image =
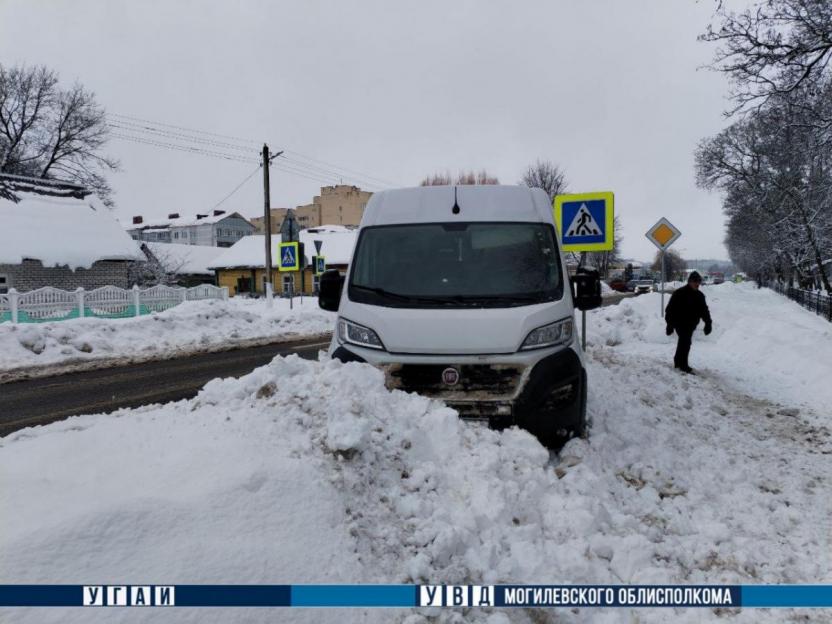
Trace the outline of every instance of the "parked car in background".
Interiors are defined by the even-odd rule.
[[[709,275],[711,276],[713,285],[721,284],[725,282],[725,277],[723,273],[719,272],[714,272]]]
[[[627,292],[627,281],[622,277],[613,277],[608,283],[611,289],[618,292]]]
[[[653,280],[649,279],[642,279],[640,280],[636,280],[633,287],[633,292],[636,294],[644,294],[652,292],[655,290],[655,284]]]

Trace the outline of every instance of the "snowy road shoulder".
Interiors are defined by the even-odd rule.
[[[334,582],[815,583],[829,582],[830,435],[814,405],[769,399],[761,386],[780,372],[766,368],[754,384],[736,376],[726,385],[719,365],[696,336],[693,363],[708,372],[702,377],[685,377],[668,365],[672,350],[650,296],[624,302],[624,307],[593,312],[589,326],[590,440],[573,440],[553,457],[528,434],[516,429],[498,432],[460,422],[453,410],[423,397],[385,390],[381,373],[365,365],[280,358],[240,379],[214,380],[194,400],[101,416],[84,416],[46,427],[21,431],[0,441],[0,508],[12,509],[0,540],[1,582],[74,582],[81,578],[164,578],[166,582]],[[756,293],[738,288],[712,297],[715,351],[721,336],[746,331],[744,309],[758,301]],[[344,621],[344,612],[288,612],[280,616],[297,621]],[[180,610],[176,621],[227,621],[227,613]],[[781,621],[785,612],[745,611],[730,621]],[[22,612],[20,621],[66,621],[67,611]],[[781,321],[826,341],[824,330],[803,317]],[[701,622],[702,610],[673,611],[674,621]],[[356,622],[408,615],[349,612]],[[570,622],[596,621],[599,612],[563,613]],[[667,610],[644,610],[639,621],[666,621]],[[789,375],[802,378],[813,363],[795,362]],[[771,319],[792,311],[776,302],[769,308]],[[749,340],[736,342],[751,358],[757,348]],[[246,612],[254,622],[271,620],[267,612]],[[505,612],[515,621],[534,621],[524,612]],[[485,621],[486,612],[472,611],[467,619]],[[828,400],[829,389],[820,389],[816,401]],[[127,622],[127,614],[107,615]]]
[[[334,324],[335,315],[318,308],[317,298],[304,297],[302,301],[297,297],[291,310],[287,299],[275,299],[273,308],[267,309],[264,300],[233,298],[226,301],[214,300],[188,301],[164,312],[128,319],[78,319],[46,323],[18,324],[0,323],[0,381],[43,374],[125,364],[197,353],[228,349],[321,335],[331,331]]]

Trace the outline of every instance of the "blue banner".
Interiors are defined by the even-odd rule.
[[[0,585],[0,607],[357,607],[405,608],[424,607],[477,608],[593,607],[632,608],[657,607],[832,608],[832,585],[356,585],[42,585],[23,584],[19,585]]]

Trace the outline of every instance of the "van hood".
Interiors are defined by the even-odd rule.
[[[383,307],[356,303],[343,298],[339,316],[372,329],[376,332],[388,352],[407,354],[504,354],[516,352],[530,332],[538,327],[572,316],[572,308],[568,292],[560,301],[525,306],[505,308],[421,309]]]

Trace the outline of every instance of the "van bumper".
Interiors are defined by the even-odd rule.
[[[585,369],[573,343],[573,347],[519,353],[491,359],[488,364],[477,358],[442,357],[418,358],[409,355],[403,363],[394,354],[366,353],[367,357],[342,345],[333,350],[332,357],[345,362],[368,362],[384,370],[388,387],[417,393],[441,400],[458,411],[461,418],[488,422],[491,427],[499,429],[517,425],[530,431],[548,446],[573,435],[584,435],[587,387]],[[444,387],[441,383],[441,371],[446,367],[456,367],[461,373],[460,389]]]

